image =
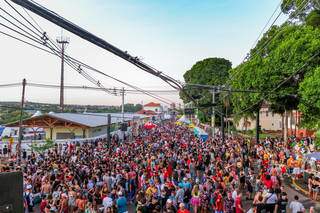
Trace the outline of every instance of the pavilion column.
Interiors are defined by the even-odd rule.
[[[54,128],[50,127],[50,138],[52,141],[53,137],[53,129]]]
[[[86,133],[86,129],[83,128],[82,131],[83,129],[83,138],[86,138],[86,134],[84,133]]]

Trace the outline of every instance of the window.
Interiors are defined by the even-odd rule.
[[[279,121],[279,128],[282,128],[282,123],[283,122]]]
[[[274,117],[274,112],[272,112],[272,117]]]
[[[266,117],[268,117],[268,111],[266,111]]]

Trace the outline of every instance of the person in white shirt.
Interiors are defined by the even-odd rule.
[[[305,212],[305,209],[302,203],[298,201],[299,199],[299,198],[296,194],[294,197],[294,201],[291,202],[289,206],[290,210],[291,208],[292,213],[296,213]]]
[[[103,204],[104,208],[112,207],[113,203],[113,201],[110,195],[106,196],[103,200]]]

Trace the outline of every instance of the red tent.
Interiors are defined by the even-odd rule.
[[[148,122],[144,124],[144,128],[149,130],[154,128],[158,126],[157,125],[151,122]]]

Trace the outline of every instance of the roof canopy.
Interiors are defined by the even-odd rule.
[[[46,114],[33,117],[23,120],[23,127],[36,127],[51,128],[55,126],[62,126],[67,127],[71,126],[75,127],[89,128],[101,126],[107,126],[107,114],[102,113],[88,114],[66,113],[49,113],[51,114]],[[123,120],[121,114],[111,114],[111,123],[118,123]],[[136,119],[140,119],[144,115],[125,114],[125,121],[128,121]],[[19,122],[16,122],[5,125],[9,127],[14,127],[19,126]]]
[[[160,103],[157,103],[151,102],[149,103],[144,105],[144,107],[160,107]]]

